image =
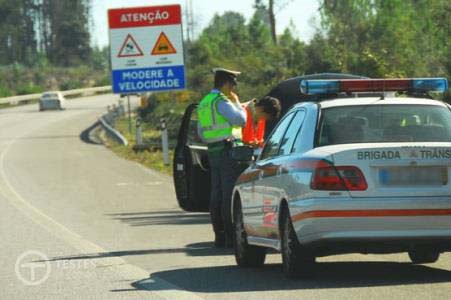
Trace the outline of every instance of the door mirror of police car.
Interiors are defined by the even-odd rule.
[[[236,161],[243,162],[252,162],[254,159],[254,150],[252,147],[248,146],[236,146],[238,147],[233,147],[231,150],[231,158]]]

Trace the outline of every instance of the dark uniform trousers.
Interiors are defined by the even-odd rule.
[[[210,209],[211,219],[214,231],[217,237],[223,236],[232,242],[233,232],[231,213],[231,205],[233,188],[237,179],[243,170],[243,166],[239,164],[231,158],[231,144],[224,142],[222,146],[217,142],[215,147],[209,146],[209,151],[208,155],[211,169],[211,188]]]

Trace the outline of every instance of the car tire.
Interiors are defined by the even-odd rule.
[[[304,277],[308,277],[312,275],[315,267],[315,256],[302,246],[299,242],[291,220],[289,212],[287,208],[282,211],[281,218],[281,222],[282,226],[281,231],[281,243],[282,261],[283,271],[286,276],[290,278]]]
[[[236,262],[239,267],[247,268],[248,267],[259,267],[263,265],[266,257],[266,248],[252,245],[249,245],[247,241],[247,234],[244,228],[244,224],[243,219],[242,210],[240,201],[236,201],[234,207],[234,241],[234,250]]]
[[[440,254],[438,251],[430,250],[413,250],[408,252],[409,257],[413,264],[423,264],[432,263],[436,262],[439,258]]]

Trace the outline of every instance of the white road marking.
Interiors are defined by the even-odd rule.
[[[80,254],[89,253],[103,253],[108,251],[77,234],[56,221],[29,203],[16,191],[7,178],[4,166],[5,158],[9,150],[14,143],[21,138],[41,128],[33,128],[33,129],[9,141],[0,154],[0,193],[13,205],[30,219],[50,233],[78,250]],[[102,258],[95,262],[97,266],[107,267],[118,274],[123,278],[130,281],[139,282],[140,287],[148,290],[157,297],[168,299],[204,299],[197,295],[160,278],[156,277],[149,278],[149,273],[153,273],[153,271],[147,271],[134,265],[127,263],[124,259],[117,256]]]

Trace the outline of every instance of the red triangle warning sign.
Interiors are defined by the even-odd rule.
[[[164,32],[161,32],[161,33],[151,53],[153,55],[162,55],[173,54],[177,53],[176,50]]]
[[[131,34],[128,34],[119,52],[118,57],[131,57],[142,56],[144,55],[140,47]]]

